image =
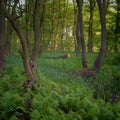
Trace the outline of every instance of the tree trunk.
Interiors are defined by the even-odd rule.
[[[1,11],[0,12],[8,19],[18,35],[22,46],[22,52],[20,52],[20,53],[22,57],[24,67],[26,75],[28,79],[29,80],[33,83],[36,82],[36,78],[34,74],[34,72],[32,66],[30,61],[29,63],[29,54],[27,44],[26,38],[22,30],[18,24],[17,23],[14,16],[10,14],[9,13],[6,9],[5,6],[4,2],[1,0],[0,3],[0,9]]]
[[[9,54],[11,50],[11,42],[13,30],[13,28],[9,21],[7,21],[7,29],[6,42],[6,46],[5,44],[6,48],[6,54]],[[8,1],[9,3],[8,7],[8,11],[11,11],[11,13],[15,18],[16,16],[15,15],[16,11],[16,7],[19,1],[17,0],[15,0],[14,3],[13,8],[12,6],[12,10],[10,4],[12,4],[11,1]]]
[[[92,43],[93,35],[93,12],[95,4],[95,0],[90,0],[90,13],[89,24],[88,37],[88,52],[91,53],[93,52],[93,41]]]
[[[9,22],[8,20],[7,22],[7,29],[6,42],[6,46],[5,44],[6,48],[6,54],[9,54],[11,51],[11,44],[12,36],[13,28]]]
[[[0,13],[0,70],[6,69],[5,68],[5,19]]]
[[[100,17],[101,29],[101,45],[98,56],[97,57],[94,63],[94,69],[99,69],[101,66],[103,58],[105,54],[106,48],[106,17],[105,19],[106,11],[105,4],[105,0],[97,0],[97,5],[98,3]]]
[[[33,70],[36,66],[37,61],[36,63],[36,61],[38,57],[40,50],[41,38],[42,34],[41,36],[42,32],[42,28],[44,20],[45,9],[46,7],[46,2],[47,0],[42,1],[40,0],[36,0],[35,5],[35,7],[33,15],[33,21],[34,35],[35,39],[34,37],[35,42],[34,40],[35,43],[34,44],[33,53],[32,51],[31,61],[33,65]],[[42,10],[42,11],[39,10],[43,9]],[[41,11],[41,15],[40,13]]]
[[[32,27],[31,22],[29,18],[30,14],[28,13],[31,12],[30,9],[30,3],[27,1],[25,1],[25,7],[26,5],[25,10],[25,21],[26,25],[25,28],[26,26],[25,30],[26,34],[27,45],[29,50],[29,55],[30,53],[30,33],[29,32],[31,25]]]
[[[72,36],[73,34],[74,44],[75,47],[74,50],[76,54],[77,46],[77,42],[76,35],[76,31],[77,17],[77,11],[76,4],[75,0],[73,0],[74,13],[73,16],[74,19],[72,20],[74,20],[73,25],[73,31]],[[77,54],[76,55],[77,57]]]
[[[120,44],[119,46],[119,41],[120,27],[120,1],[118,0],[116,0],[117,6],[116,10],[117,9],[116,17],[115,26],[115,31],[114,42],[115,40],[114,45],[114,52],[117,53],[118,53],[119,49]]]
[[[87,68],[86,54],[85,43],[84,38],[83,25],[82,11],[83,1],[81,0],[76,0],[78,8],[78,11],[79,15],[78,13],[79,18],[79,22],[80,36],[81,43],[82,51],[82,64],[83,68]]]
[[[76,32],[76,43],[77,41],[76,50],[76,56],[80,56],[80,49],[81,45],[80,38],[80,32],[79,25],[80,27],[79,23],[80,25],[79,21],[79,17],[77,17]]]
[[[78,13],[75,0],[73,0],[74,14],[74,22],[73,31],[73,35],[75,46],[75,52],[77,57],[80,56],[80,44],[81,46],[80,41],[80,37],[79,26],[79,22]]]

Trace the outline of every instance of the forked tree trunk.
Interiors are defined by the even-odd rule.
[[[31,81],[33,83],[37,81],[35,76],[34,73],[31,62],[29,60],[29,54],[27,44],[26,38],[22,30],[18,24],[17,23],[13,15],[9,14],[10,13],[6,10],[5,5],[3,1],[4,0],[1,0],[0,3],[0,10],[2,11],[0,11],[2,14],[3,15],[8,19],[18,35],[19,38],[22,46],[22,51],[20,53],[22,57],[24,67],[26,75],[29,81]]]
[[[78,13],[79,19],[79,25],[80,33],[80,37],[82,52],[82,64],[83,68],[87,68],[86,54],[85,43],[84,38],[83,25],[82,11],[83,4],[83,0],[76,0],[78,8],[78,11],[79,15]]]
[[[27,44],[27,40],[25,35],[23,31],[17,23],[16,19],[15,19],[14,15],[10,14],[5,7],[4,1],[2,0],[0,2],[0,10],[2,11],[0,11],[10,22],[12,26],[15,30],[18,35],[19,38],[21,43],[22,49],[22,51],[19,51],[20,54],[22,58],[25,71],[26,75],[28,79],[28,80],[24,82],[26,84],[23,84],[25,88],[26,87],[32,87],[35,85],[33,84],[37,82],[37,81],[36,77],[34,73],[34,69],[35,69],[38,56],[40,48],[40,44],[41,34],[42,27],[44,19],[42,18],[44,18],[45,8],[47,0],[41,1],[42,0],[37,0],[35,1],[35,5],[33,17],[34,33],[34,46],[31,58],[30,59],[29,53],[29,49]],[[41,10],[43,11],[40,11]],[[39,14],[40,13],[42,14]]]
[[[106,46],[106,17],[105,19],[106,11],[105,4],[105,0],[97,0],[97,2],[99,10],[100,17],[101,29],[101,45],[98,56],[97,57],[94,63],[94,69],[99,69],[101,66],[103,60],[104,54],[105,56]]]

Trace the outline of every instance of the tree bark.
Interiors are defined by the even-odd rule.
[[[31,23],[31,20],[29,18],[30,14],[28,13],[32,11],[30,9],[31,5],[30,7],[30,1],[25,1],[25,20],[26,26],[25,30],[26,34],[27,45],[29,50],[29,55],[30,53],[30,37],[31,37],[29,32],[30,30],[31,25],[32,27]]]
[[[42,1],[40,0],[36,0],[35,5],[35,7],[33,15],[33,21],[34,35],[35,39],[34,37],[35,42],[34,40],[35,43],[34,44],[33,53],[32,51],[31,61],[33,65],[33,70],[36,66],[37,61],[36,63],[36,61],[38,57],[40,50],[41,38],[42,34],[41,36],[42,32],[42,28],[44,20],[44,17],[46,5],[47,0]],[[42,11],[39,10],[41,10],[41,6],[42,7]],[[41,17],[40,15],[39,17],[40,13],[41,11]],[[42,2],[42,5],[41,4]]]
[[[91,0],[89,1],[90,3],[90,13],[89,24],[88,37],[88,52],[91,53],[93,52],[93,41],[92,43],[93,35],[93,12],[95,5],[95,0]]]
[[[0,13],[0,70],[6,69],[5,68],[5,20],[4,15],[3,17]]]
[[[36,78],[34,74],[34,72],[32,66],[30,61],[29,63],[29,54],[27,44],[26,38],[23,31],[20,27],[15,19],[15,18],[12,14],[8,14],[10,13],[6,10],[5,5],[3,1],[4,0],[1,0],[0,3],[0,10],[2,11],[0,11],[2,14],[3,15],[8,19],[15,30],[20,40],[22,47],[22,51],[20,51],[20,53],[22,57],[24,67],[26,75],[28,79],[29,80],[33,83],[36,82]]]
[[[119,41],[120,27],[120,1],[118,0],[116,0],[117,6],[116,10],[117,8],[116,12],[117,10],[116,17],[115,26],[115,30],[114,35],[115,33],[114,39],[115,43],[114,41],[114,52],[117,53],[118,53],[120,45],[119,46]]]
[[[11,42],[12,38],[13,28],[9,22],[8,20],[7,23],[7,31],[6,35],[7,33],[6,38],[6,43],[5,47],[6,45],[6,49],[5,52],[6,50],[6,55],[8,55],[11,51]]]
[[[80,56],[80,49],[81,45],[80,36],[80,32],[79,25],[80,27],[79,23],[80,25],[79,21],[79,17],[77,17],[76,32],[76,43],[77,41],[76,50],[76,56]]]
[[[6,54],[9,54],[11,51],[11,42],[13,30],[13,28],[9,21],[7,21],[7,29],[6,42],[5,49],[6,47]],[[16,11],[16,7],[19,1],[17,0],[15,0],[14,3],[13,7],[12,5],[12,10],[10,5],[11,3],[11,1],[8,1],[8,11],[11,11],[11,13],[15,18],[16,16],[15,15]]]
[[[74,50],[76,54],[77,46],[77,42],[76,35],[76,31],[77,17],[77,11],[76,4],[75,0],[73,0],[74,13],[73,16],[74,19],[72,20],[74,20],[73,25],[73,31],[72,36],[73,34],[74,44],[75,47]],[[77,54],[76,55],[77,57]]]
[[[80,36],[81,43],[82,53],[82,64],[83,68],[87,68],[86,54],[85,43],[84,38],[83,25],[82,11],[83,1],[81,0],[76,0],[78,8],[78,11],[79,15],[78,13],[79,18],[79,22]]]
[[[105,55],[106,47],[106,17],[105,19],[106,11],[105,4],[105,0],[97,0],[97,2],[99,10],[100,17],[101,29],[101,45],[98,56],[97,57],[94,63],[94,69],[100,69],[103,59],[104,55]]]

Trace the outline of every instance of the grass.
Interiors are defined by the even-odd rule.
[[[31,91],[30,89],[24,90],[22,86],[23,81],[26,79],[22,63],[20,56],[16,55],[7,57],[7,64],[6,71],[4,71],[4,77],[0,79],[0,120],[57,120],[114,120],[120,120],[120,103],[118,102],[113,105],[111,103],[103,101],[100,96],[99,99],[93,99],[93,90],[97,89],[99,94],[98,95],[102,94],[105,98],[105,94],[108,94],[109,86],[110,82],[113,83],[113,78],[118,84],[119,74],[116,74],[116,78],[113,76],[111,80],[112,72],[109,68],[114,68],[115,71],[117,67],[110,67],[104,63],[102,69],[95,78],[87,79],[87,83],[85,78],[76,75],[76,71],[81,70],[81,57],[76,57],[74,53],[71,53],[71,58],[67,59],[49,59],[45,56],[52,56],[59,55],[62,53],[45,53],[39,57],[36,72],[40,85],[36,87],[35,91]],[[91,67],[97,54],[87,54],[88,62],[89,67]],[[88,82],[91,82],[89,87]],[[103,90],[106,88],[106,91]]]
[[[46,56],[53,56],[57,55],[56,56],[60,54],[61,53],[54,53],[56,54],[50,53],[46,53],[40,57],[38,61],[38,65],[37,70],[41,72],[42,74],[48,78],[51,78],[52,81],[52,79],[55,80],[64,80],[62,81],[70,80],[68,81],[73,80],[78,80],[82,78],[80,76],[79,78],[76,74],[76,71],[80,70],[81,69],[82,69],[81,61],[81,57],[76,57],[74,53],[71,53],[71,57],[67,59],[47,59]],[[94,59],[96,56],[96,54],[87,54],[87,58],[90,58],[87,60],[89,60],[88,62],[88,66],[91,67],[94,61]]]

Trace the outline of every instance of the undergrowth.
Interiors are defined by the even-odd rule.
[[[107,56],[104,61],[103,64],[103,65],[99,71],[96,75],[96,76],[91,79],[89,79],[90,83],[93,88],[95,92],[95,96],[98,98],[102,98],[104,101],[108,101],[112,103],[118,102],[120,99],[120,58],[119,60],[120,56],[120,55],[114,55],[110,56]]]
[[[48,60],[43,56],[39,59],[38,63],[37,72],[37,76],[39,80],[39,84],[34,91],[29,90],[31,89],[24,90],[22,86],[23,81],[26,79],[24,71],[22,67],[22,61],[16,55],[14,58],[8,57],[7,59],[7,63],[6,71],[3,72],[4,77],[0,78],[0,120],[120,120],[120,104],[119,100],[113,104],[110,100],[111,100],[111,94],[116,93],[119,97],[119,80],[120,76],[119,71],[119,67],[114,65],[108,66],[110,65],[105,64],[96,76],[90,79],[86,78],[78,77],[75,73],[81,65],[77,66],[80,62],[80,58],[76,59],[74,55],[70,59],[64,60]],[[96,91],[97,99],[94,99],[94,94]],[[91,64],[93,61],[91,58]]]

